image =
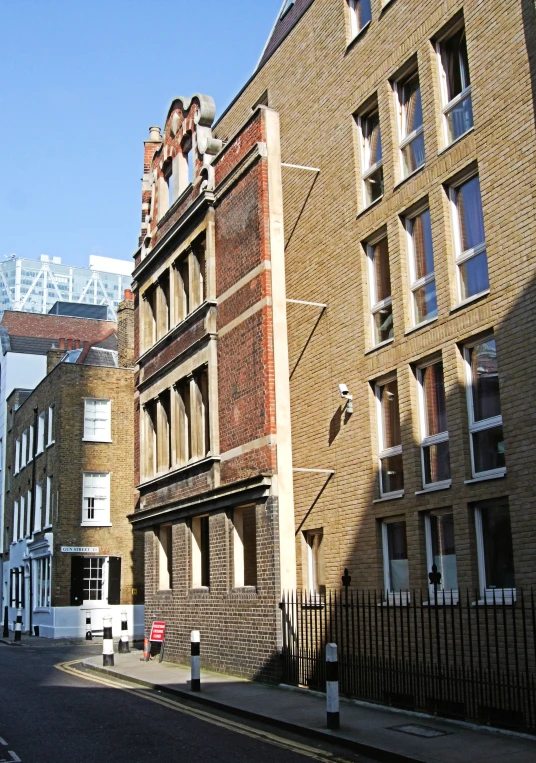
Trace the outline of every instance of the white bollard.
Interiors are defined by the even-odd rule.
[[[329,642],[326,646],[326,687],[327,709],[327,729],[336,730],[340,728],[339,699],[339,677],[338,664],[337,645]]]
[[[196,692],[200,691],[200,631],[196,630],[191,631],[191,690]]]
[[[103,666],[107,667],[114,666],[114,654],[112,628],[112,618],[108,616],[103,618]]]
[[[22,630],[22,622],[23,610],[20,608],[17,609],[17,614],[15,626],[14,638],[14,642],[19,643],[21,642]]]

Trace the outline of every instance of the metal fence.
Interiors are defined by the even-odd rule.
[[[338,644],[341,695],[459,719],[536,732],[536,617],[535,594],[533,590],[501,591],[483,598],[472,592],[438,592],[435,604],[433,592],[414,591],[391,594],[343,589],[320,596],[301,593],[285,595],[280,605],[283,625],[283,681],[325,691],[325,644],[331,642]]]

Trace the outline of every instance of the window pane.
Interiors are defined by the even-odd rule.
[[[462,299],[466,299],[489,289],[489,283],[487,259],[487,253],[484,251],[460,265],[460,270]]]
[[[421,370],[422,378],[422,384],[424,396],[425,416],[425,436],[429,436],[438,434],[447,431],[446,402],[442,362],[438,362]]]
[[[382,150],[381,137],[378,113],[374,113],[364,119],[364,128],[363,132],[365,143],[365,169],[382,160]]]
[[[447,590],[458,588],[454,533],[454,529],[453,514],[444,514],[430,517],[433,562],[436,566],[442,576],[440,588]]]
[[[462,246],[462,251],[466,251],[479,245],[484,243],[485,239],[480,187],[478,176],[474,176],[456,190],[456,203],[458,211],[460,231]]]
[[[387,240],[388,239],[384,238],[372,246],[372,253],[374,269],[375,283],[375,302],[379,302],[391,296],[390,271],[389,256]]]
[[[486,588],[511,588],[515,586],[512,538],[508,504],[498,502],[481,507],[486,579]]]
[[[448,139],[449,144],[455,140],[473,127],[473,120],[471,95],[469,92],[466,97],[454,105],[446,114]]]
[[[403,466],[402,454],[397,455],[381,459],[381,482],[382,494],[386,494],[404,489]]]
[[[393,338],[394,334],[393,328],[392,307],[393,306],[389,305],[374,313],[374,340],[375,344],[378,344],[389,339]]]
[[[358,0],[357,5],[358,21],[360,30],[365,24],[370,22],[372,17],[371,14],[371,5],[370,0]]]
[[[383,168],[381,167],[365,179],[365,202],[367,206],[383,195]]]
[[[424,286],[417,289],[413,292],[415,309],[415,321],[417,325],[425,320],[437,317],[437,300],[435,279]]]
[[[442,45],[443,51],[443,57],[446,79],[448,100],[450,101],[470,84],[465,29],[462,28]]]
[[[380,388],[380,397],[383,439],[382,450],[401,445],[401,440],[398,394],[396,379],[384,385]]]
[[[472,386],[473,418],[475,422],[501,415],[499,383],[496,347],[495,339],[491,338],[471,348],[470,355]]]
[[[395,522],[386,524],[387,530],[387,536],[389,560],[390,582],[390,590],[396,592],[409,589],[409,565],[407,555],[406,526],[406,522]]]
[[[414,77],[413,79],[402,85],[401,92],[401,103],[403,110],[403,136],[406,136],[423,125],[423,121],[422,106],[420,89],[418,77]]]
[[[451,478],[450,467],[449,441],[446,441],[432,445],[423,447],[424,471],[425,484],[431,484],[447,480]]]
[[[476,473],[505,467],[505,458],[503,430],[502,426],[497,426],[477,432],[472,434],[473,442],[474,464]]]
[[[424,141],[424,135],[421,133],[402,149],[403,165],[403,171],[404,177],[408,175],[424,164],[425,160]]]

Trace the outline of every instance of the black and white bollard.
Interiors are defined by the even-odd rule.
[[[338,666],[337,645],[329,642],[326,646],[326,686],[327,708],[327,729],[336,730],[340,728],[339,699],[339,673]]]
[[[17,611],[16,624],[15,622],[14,643],[20,643],[22,634],[22,620],[23,612],[21,608],[18,608]]]
[[[129,653],[130,651],[129,647],[128,628],[127,612],[121,612],[121,634],[119,642],[119,653]]]
[[[8,612],[8,607],[7,604],[4,608],[3,634],[3,638],[9,638]]]
[[[191,691],[200,692],[200,631],[194,629],[191,633]]]
[[[114,654],[112,628],[112,617],[103,617],[103,666],[106,667],[114,666]]]
[[[86,640],[90,641],[92,638],[91,616],[91,612],[90,611],[86,611]]]

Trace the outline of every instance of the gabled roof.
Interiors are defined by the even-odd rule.
[[[312,4],[314,0],[295,0],[292,2],[285,0],[280,11],[257,66],[256,72],[262,67],[294,27]]]
[[[46,355],[49,349],[51,349],[57,340],[47,338],[13,335],[9,337],[10,341],[10,351],[14,353],[18,353],[40,355]]]

